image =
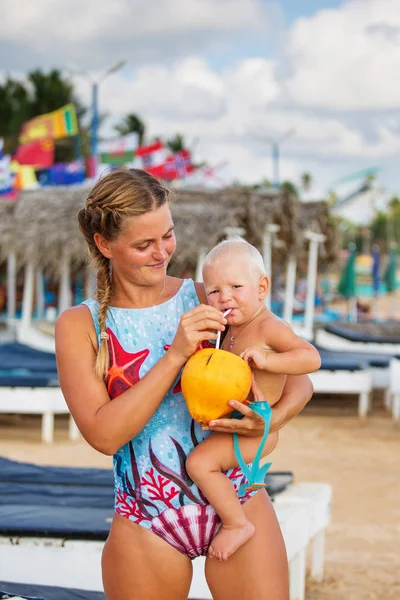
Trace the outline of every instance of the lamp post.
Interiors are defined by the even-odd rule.
[[[126,63],[126,60],[120,60],[107,70],[95,81],[87,72],[73,68],[69,68],[70,71],[76,74],[83,75],[91,82],[92,90],[92,110],[91,131],[90,158],[88,164],[89,177],[95,177],[96,175],[98,155],[98,132],[99,122],[98,99],[98,91],[100,83],[105,80],[108,76],[113,74],[120,70]]]
[[[91,135],[91,155],[89,165],[89,177],[96,177],[98,157],[98,130],[99,122],[98,99],[98,89],[101,82],[105,80],[108,76],[113,74],[120,70],[126,63],[126,60],[120,60],[111,67],[96,81],[92,80],[92,112]]]
[[[279,189],[280,185],[280,174],[279,170],[280,150],[280,144],[288,138],[294,133],[294,129],[290,129],[278,139],[271,141],[272,149],[273,174],[273,186]]]

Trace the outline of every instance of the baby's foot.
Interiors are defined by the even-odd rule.
[[[250,521],[246,521],[243,525],[234,527],[228,526],[223,526],[213,540],[209,548],[208,553],[211,557],[221,561],[227,560],[234,552],[254,535],[255,528]]]

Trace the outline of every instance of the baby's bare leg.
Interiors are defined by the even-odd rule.
[[[213,433],[193,450],[187,459],[186,466],[189,475],[202,491],[221,519],[222,527],[214,539],[209,550],[209,555],[220,560],[225,560],[254,535],[254,527],[246,517],[231,481],[221,472],[238,466],[233,446],[233,436],[222,433]],[[239,436],[240,447],[245,462],[252,462],[259,445],[261,438],[255,438]],[[269,453],[275,446],[277,442],[277,434],[270,434],[264,449],[263,455]]]

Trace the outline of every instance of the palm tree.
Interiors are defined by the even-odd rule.
[[[303,190],[308,191],[309,191],[312,185],[312,175],[308,172],[306,172],[301,175],[301,182]]]
[[[134,113],[129,113],[131,114],[126,115],[122,121],[117,125],[113,128],[122,136],[124,136],[130,133],[138,132],[139,140],[139,146],[142,146],[144,142],[146,128],[145,124],[138,115]]]
[[[73,103],[76,108],[78,120],[85,114],[86,110],[75,97],[73,85],[68,79],[64,79],[60,71],[55,68],[47,74],[38,69],[27,74],[27,83],[16,81],[9,78],[0,87],[0,134],[5,140],[5,152],[13,153],[18,145],[18,137],[22,126],[24,122],[42,114],[56,110],[69,103]],[[71,152],[71,142],[61,141],[59,145],[67,148],[66,155],[62,150],[63,158],[67,159]]]
[[[166,145],[171,151],[172,152],[179,152],[185,149],[185,143],[184,138],[182,134],[177,133],[174,137],[166,141]]]
[[[51,70],[49,73],[45,73],[38,69],[29,73],[27,77],[32,89],[30,96],[29,108],[31,113],[30,117],[33,118],[35,116],[47,113],[55,110],[71,102],[77,105],[77,101],[74,95],[74,88],[72,83],[68,80],[64,79],[60,71],[56,69]]]
[[[292,195],[297,199],[299,198],[299,193],[296,185],[294,184],[290,181],[285,181],[281,184],[280,188],[288,193]]]
[[[18,144],[18,135],[23,124],[29,117],[29,108],[28,91],[24,85],[17,81],[7,78],[4,84],[0,85],[0,135],[4,140],[4,148],[6,153],[13,152]]]

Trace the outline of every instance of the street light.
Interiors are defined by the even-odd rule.
[[[89,176],[94,177],[96,176],[98,153],[98,126],[99,122],[98,103],[98,88],[101,82],[105,80],[110,75],[114,74],[126,64],[126,60],[121,60],[108,69],[97,81],[92,80],[92,115],[91,138],[91,156],[89,164]]]
[[[273,173],[273,186],[279,189],[280,185],[279,160],[280,158],[280,144],[294,134],[295,130],[291,129],[284,134],[276,140],[271,140],[272,148]]]
[[[98,155],[98,129],[99,123],[98,100],[98,90],[100,83],[104,81],[108,76],[113,74],[120,70],[126,63],[126,60],[120,60],[103,73],[97,80],[94,80],[87,72],[80,69],[79,70],[74,67],[68,67],[71,72],[80,75],[84,75],[91,82],[92,90],[92,111],[91,134],[91,154],[88,165],[89,177],[93,177],[96,176],[96,172]]]

